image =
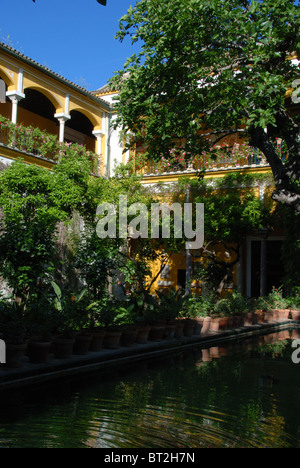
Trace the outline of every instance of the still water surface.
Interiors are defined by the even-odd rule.
[[[112,370],[110,374],[92,376],[79,382],[65,381],[55,385],[7,395],[0,393],[0,448],[190,448],[209,447],[300,447],[300,365],[292,362],[292,340],[300,338],[300,331],[287,331],[241,342],[208,349],[195,348],[191,351],[178,353],[163,359],[134,365],[134,368]]]

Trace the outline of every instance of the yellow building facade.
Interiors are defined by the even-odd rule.
[[[100,173],[104,174],[107,154],[107,139],[111,107],[108,103],[82,88],[37,63],[31,59],[0,42],[0,115],[10,120],[13,124],[37,127],[44,131],[57,136],[59,142],[68,142],[83,145],[90,151],[101,157],[101,164]],[[15,152],[6,146],[0,137],[0,155],[3,161],[9,162],[21,156],[15,147]],[[47,167],[51,166],[51,161],[44,161],[25,152],[21,155],[25,161]]]

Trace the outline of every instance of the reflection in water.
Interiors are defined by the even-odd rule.
[[[11,396],[1,395],[0,412],[0,447],[71,447],[128,448],[187,448],[210,447],[300,447],[299,425],[297,418],[300,407],[299,389],[300,385],[299,367],[291,362],[292,340],[300,338],[299,331],[293,330],[246,340],[239,344],[235,343],[179,353],[167,358],[138,364],[124,369],[112,369],[110,373],[93,376],[80,382],[65,381],[57,385]]]

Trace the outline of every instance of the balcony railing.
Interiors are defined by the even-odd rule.
[[[147,176],[152,176],[166,174],[198,172],[204,169],[208,171],[226,170],[240,168],[264,166],[267,166],[268,164],[264,156],[257,151],[249,147],[248,146],[247,151],[220,152],[219,154],[211,154],[207,153],[187,161],[185,159],[171,160],[162,158],[162,160],[158,162],[148,161],[140,157],[132,159],[131,164],[133,168],[133,171],[140,175]]]
[[[88,151],[84,146],[76,144],[60,144],[57,137],[39,129],[40,128],[26,127],[23,125],[15,125],[0,115],[0,145],[34,157],[44,159],[54,164],[59,162],[59,159],[63,151],[69,150],[73,150],[74,154],[79,153],[85,153],[90,160],[91,164],[91,174],[99,174],[99,167],[100,165],[99,156],[92,152]]]

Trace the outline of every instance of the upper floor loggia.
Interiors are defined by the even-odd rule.
[[[8,46],[0,42],[0,114],[18,126],[19,122],[26,126],[32,126],[56,136],[59,142],[77,143],[85,146],[87,150],[93,152],[100,157],[103,163],[99,173],[104,173],[107,154],[107,137],[109,129],[109,122],[111,107],[107,102],[61,76]],[[13,159],[17,157],[10,150],[9,155],[2,146],[1,156]]]

